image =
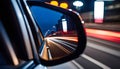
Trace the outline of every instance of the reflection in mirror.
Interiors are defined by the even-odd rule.
[[[76,28],[75,24],[70,17],[62,13],[54,11],[55,10],[52,10],[38,6],[33,6],[30,8],[33,16],[37,24],[41,30],[41,31],[44,36],[44,40],[43,44],[40,48],[40,57],[46,60],[54,60],[62,58],[69,55],[75,51],[77,47],[78,40],[77,35]]]

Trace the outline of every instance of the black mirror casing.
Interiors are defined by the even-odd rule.
[[[80,15],[73,11],[72,11],[65,9],[55,6],[53,6],[47,3],[45,3],[38,1],[32,1],[30,0],[26,2],[28,5],[30,7],[36,5],[34,6],[39,6],[43,7],[56,11],[64,14],[68,16],[72,19],[76,26],[77,35],[78,39],[78,45],[75,51],[69,55],[60,59],[54,60],[48,60],[50,61],[46,60],[45,60],[41,58],[40,59],[41,64],[42,64],[46,66],[50,66],[59,64],[65,62],[69,61],[78,57],[79,57],[80,54],[82,54],[86,46],[86,35],[85,30],[81,22],[81,18]]]

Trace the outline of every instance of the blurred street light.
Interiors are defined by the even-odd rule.
[[[83,6],[83,2],[81,1],[74,1],[73,4],[76,8],[78,10],[80,10],[80,6],[81,8]]]
[[[51,1],[50,4],[56,6],[58,6],[58,1]]]
[[[74,1],[73,4],[74,6],[79,7],[83,6],[83,2],[79,1]]]
[[[60,7],[63,8],[67,9],[68,8],[68,4],[64,2],[65,3],[60,3]]]

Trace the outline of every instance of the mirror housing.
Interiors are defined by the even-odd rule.
[[[38,6],[50,9],[51,10],[59,12],[70,17],[75,25],[76,27],[77,37],[78,41],[76,50],[70,54],[66,56],[59,59],[53,60],[46,60],[40,57],[40,60],[41,64],[45,65],[46,66],[50,66],[59,64],[65,62],[69,61],[78,57],[79,57],[80,54],[82,54],[86,46],[86,34],[83,26],[81,22],[82,20],[79,14],[74,11],[65,9],[55,6],[50,5],[50,4],[38,1],[27,1],[26,3],[28,4],[29,8],[32,6]]]

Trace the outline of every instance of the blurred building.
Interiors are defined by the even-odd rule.
[[[104,17],[103,22],[106,23],[120,23],[120,2],[113,1],[111,2],[105,1],[104,4],[105,2],[104,9]],[[94,8],[93,10],[85,12],[80,13],[80,14],[85,22],[88,23],[94,23]],[[99,7],[98,6],[98,8],[99,8]]]

